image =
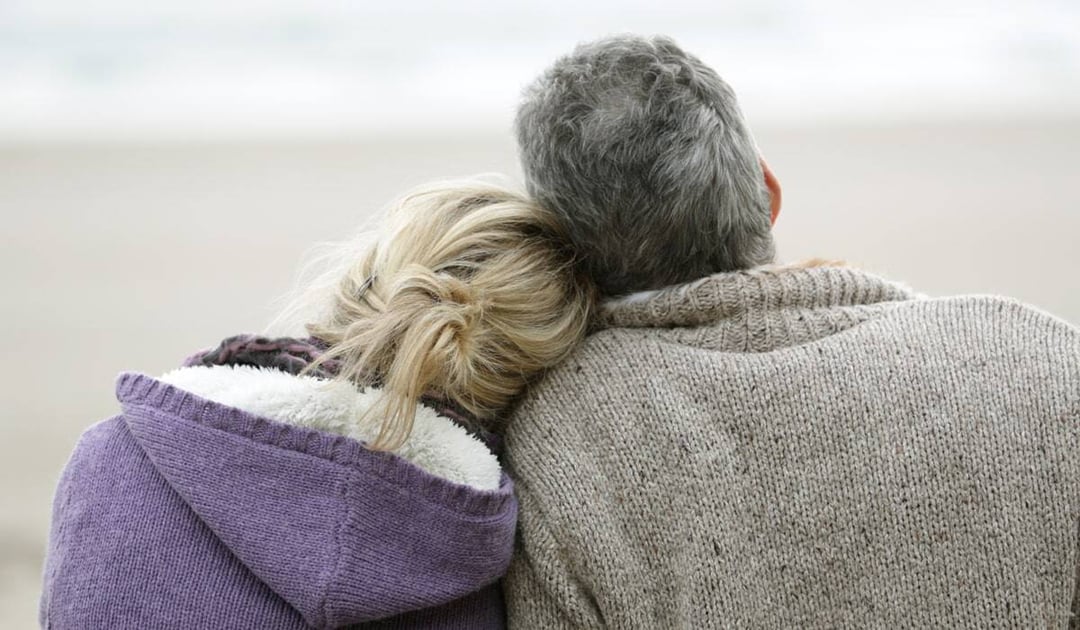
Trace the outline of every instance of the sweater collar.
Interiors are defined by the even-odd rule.
[[[846,266],[770,266],[747,270],[715,274],[692,282],[635,294],[608,302],[601,308],[601,323],[604,328],[657,328],[690,327],[721,323],[727,320],[752,320],[768,316],[772,313],[794,309],[809,310],[864,306],[915,299],[921,296],[904,285],[886,280],[876,275]]]

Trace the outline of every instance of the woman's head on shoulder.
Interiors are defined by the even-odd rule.
[[[584,338],[593,309],[595,289],[579,273],[555,217],[524,195],[502,186],[477,180],[438,182],[411,191],[389,208],[373,238],[334,271],[327,302],[318,316],[306,325],[309,333],[330,346],[322,360],[335,359],[342,365],[339,376],[364,385],[380,384],[384,395],[379,435],[372,448],[394,449],[408,437],[417,403],[422,396],[431,394],[447,398],[490,426],[534,377],[561,361]]]

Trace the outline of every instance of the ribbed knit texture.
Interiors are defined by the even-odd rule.
[[[609,304],[604,314],[607,329],[592,335],[574,356],[533,388],[508,425],[507,450],[521,505],[517,551],[504,585],[511,628],[1002,628],[1067,627],[1074,606],[1080,497],[1080,332],[1059,320],[1010,300],[991,297],[920,299],[902,286],[847,268],[790,268],[722,274],[661,292],[642,301]]]
[[[502,628],[502,604],[495,584],[509,562],[517,505],[508,476],[497,491],[482,492],[438,478],[391,454],[371,452],[356,440],[275,422],[201,398],[144,375],[123,374],[116,385],[123,415],[93,426],[83,436],[62,477],[56,496],[41,611],[43,625],[50,628],[263,629],[336,628],[373,621],[372,628]]]

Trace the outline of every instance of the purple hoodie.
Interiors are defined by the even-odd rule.
[[[128,373],[119,377],[116,391],[123,413],[86,430],[74,452],[57,488],[40,612],[42,627],[62,629],[131,628],[255,628],[266,629],[333,628],[376,622],[362,627],[413,628],[502,628],[504,624],[498,581],[510,561],[517,508],[511,481],[503,473],[494,490],[481,490],[438,477],[394,454],[369,451],[356,439],[281,422],[207,399],[148,376]]]

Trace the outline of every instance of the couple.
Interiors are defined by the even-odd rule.
[[[305,339],[230,338],[160,378],[128,373],[117,381],[122,414],[87,429],[60,481],[54,507],[40,619],[49,628],[543,628],[870,627],[1067,627],[1076,607],[1080,502],[1080,330],[1018,303],[993,297],[924,298],[899,285],[849,267],[824,263],[775,266],[770,229],[780,209],[780,186],[759,155],[730,89],[715,72],[665,38],[623,36],[584,44],[559,60],[527,90],[515,124],[530,198],[484,184],[441,184],[411,193],[385,217],[378,239],[345,261]]]

